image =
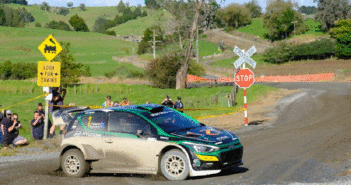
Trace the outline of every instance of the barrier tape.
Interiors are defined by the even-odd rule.
[[[47,94],[43,94],[33,98],[27,100],[16,104],[14,105],[9,106],[2,109],[0,109],[1,111],[5,109],[8,109],[15,106],[22,105],[23,104],[37,99],[47,95],[51,93],[45,93]]]

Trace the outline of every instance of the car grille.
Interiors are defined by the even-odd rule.
[[[241,147],[239,148],[225,152],[224,152],[220,154],[220,159],[222,166],[226,166],[234,164],[240,162],[242,159],[243,152],[243,148]]]

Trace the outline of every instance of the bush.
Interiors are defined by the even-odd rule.
[[[74,29],[76,31],[89,32],[89,30],[83,19],[76,14],[77,15],[72,16],[69,21],[70,24]]]
[[[189,64],[188,74],[191,74],[197,76],[202,76],[206,74],[206,73],[205,69],[201,63],[197,63],[196,61],[192,60],[191,60]]]
[[[36,22],[35,25],[35,27],[41,27],[41,23]]]
[[[55,21],[51,21],[51,22],[46,24],[45,27],[48,28],[62,30],[71,31],[71,30],[70,26],[66,23],[62,21],[57,22]]]
[[[58,13],[60,15],[66,16],[66,15],[70,13],[70,12],[69,8],[64,7],[60,7],[62,8],[59,8]]]
[[[145,76],[144,71],[141,69],[136,68],[134,65],[130,64],[121,64],[113,71],[104,73],[104,76],[108,78],[111,78],[115,76],[123,77],[128,78],[144,78]]]
[[[350,33],[351,27],[351,20],[349,19],[347,20],[341,20],[337,21],[334,28],[330,29],[330,33],[331,37],[336,39],[337,43],[336,48],[336,55],[339,59],[340,58],[346,59],[351,58],[351,31]]]
[[[208,37],[207,34],[202,34],[201,37],[203,38],[207,38]]]
[[[7,61],[2,65],[0,65],[0,79],[3,80],[13,79],[14,80],[21,80],[28,79],[36,77],[37,73],[37,65],[34,63],[16,63],[12,64],[11,61]]]
[[[110,31],[107,31],[106,29],[105,34],[109,35],[116,36],[116,32],[114,30]]]
[[[278,64],[290,61],[291,60],[295,61],[299,60],[314,59],[323,59],[328,58],[331,56],[335,56],[336,50],[336,44],[334,40],[330,39],[321,39],[309,43],[305,43],[300,45],[294,45],[287,43],[284,42],[279,44],[278,46],[268,49],[264,55],[264,60],[265,62],[274,63]]]

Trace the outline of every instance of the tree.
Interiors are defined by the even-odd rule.
[[[94,32],[104,33],[106,29],[106,25],[108,20],[107,20],[104,18],[100,16],[96,19],[96,20],[94,24],[93,31]]]
[[[223,20],[227,25],[227,27],[239,28],[240,27],[251,23],[251,13],[249,9],[248,9],[244,6],[233,3],[231,4],[225,8],[218,11],[216,16]]]
[[[69,8],[64,7],[60,7],[62,8],[59,8],[58,13],[60,15],[66,16],[66,15],[70,13],[70,12]]]
[[[48,23],[44,26],[47,28],[56,29],[60,30],[71,31],[71,30],[70,26],[66,23],[62,21],[52,21]]]
[[[336,48],[336,56],[339,58],[351,58],[351,21],[350,19],[348,20],[340,20],[336,22],[334,27],[330,29],[330,33],[331,37],[336,39],[337,43]]]
[[[138,5],[134,11],[135,12],[133,12],[136,17],[138,17],[142,15],[141,9],[141,5]]]
[[[50,11],[50,7],[48,3],[44,1],[41,5],[41,9],[45,11]]]
[[[189,67],[190,56],[191,54],[192,49],[192,45],[194,38],[195,33],[197,29],[197,25],[202,5],[204,2],[204,0],[197,0],[195,1],[196,5],[194,19],[193,18],[193,23],[190,34],[189,43],[184,63],[182,63],[181,68],[177,71],[176,78],[176,89],[185,88],[187,87],[187,83],[186,79]]]
[[[145,0],[145,4],[147,8],[156,9],[160,8],[160,6],[156,0]]]
[[[76,31],[89,32],[89,30],[83,19],[76,14],[77,15],[72,16],[69,21],[70,24],[74,29]]]
[[[302,13],[306,14],[307,15],[315,14],[317,12],[317,8],[314,6],[308,6],[302,5],[304,6],[299,7],[299,12]]]
[[[5,13],[1,6],[0,7],[0,26],[1,26],[5,25],[6,19]]]
[[[347,18],[349,13],[350,13],[350,9],[349,0],[314,0],[314,2],[317,2],[317,12],[315,18],[318,21],[322,24],[322,29],[327,30],[327,31],[334,26],[335,22],[338,20],[342,20]]]
[[[68,2],[67,5],[68,8],[72,8],[73,6],[73,2]]]
[[[250,10],[251,14],[252,19],[253,18],[260,17],[262,13],[262,9],[259,5],[257,0],[252,0],[249,2],[244,4],[246,8]]]
[[[55,61],[57,60],[61,62],[61,86],[77,83],[80,81],[80,77],[83,76],[89,76],[90,72],[90,69],[86,67],[81,63],[79,62],[75,62],[75,61],[71,52],[70,51],[70,43],[68,42],[59,42],[63,49],[57,56]]]
[[[82,3],[79,5],[79,9],[82,11],[86,11],[86,7],[84,3]]]
[[[119,13],[123,13],[126,6],[125,5],[122,0],[121,0],[117,6],[117,9]]]
[[[209,0],[209,2],[204,5],[199,18],[200,19],[199,22],[202,23],[204,23],[200,26],[205,28],[203,29],[207,29],[205,30],[212,28],[216,26],[216,14],[219,9],[220,9],[220,5],[215,1],[213,0]]]
[[[307,27],[304,22],[301,13],[294,10],[295,5],[289,1],[279,0],[275,0],[267,5],[266,12],[263,18],[263,26],[269,30],[268,36],[272,40],[277,40],[281,39],[286,38],[293,32],[296,34],[300,34],[306,31]],[[294,25],[293,21],[296,21],[296,24]]]
[[[152,44],[152,43],[148,42],[153,40],[153,30],[155,30],[155,40],[160,41],[164,41],[164,39],[162,36],[163,34],[161,28],[158,26],[154,26],[150,28],[147,28],[144,32],[144,34],[142,38],[142,41],[139,43],[138,48],[137,54],[140,55],[145,53],[149,50],[151,50]],[[163,45],[159,42],[157,43],[156,44],[157,49]]]

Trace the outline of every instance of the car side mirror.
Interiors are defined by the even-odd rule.
[[[136,136],[137,135],[139,137],[141,137],[143,134],[143,130],[137,130]]]

